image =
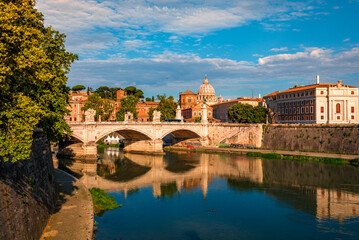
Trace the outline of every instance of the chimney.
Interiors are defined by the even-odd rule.
[[[316,84],[319,84],[319,75],[316,75]]]

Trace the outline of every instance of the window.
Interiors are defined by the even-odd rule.
[[[305,107],[305,112],[308,113],[309,112],[309,108],[307,107]]]
[[[201,112],[200,111],[198,112],[199,116],[201,116]]]
[[[301,120],[304,120],[304,116],[301,116]]]
[[[193,113],[193,116],[197,116],[195,115],[197,114],[195,110]]]
[[[78,121],[77,120],[75,116],[74,121]]]
[[[211,116],[211,111],[209,111],[208,114],[208,116]]]
[[[293,113],[296,113],[296,109],[297,108],[293,107]]]
[[[292,111],[291,110],[293,109],[289,108],[289,113],[291,114]]]
[[[292,120],[292,117],[289,117],[289,120]]]
[[[74,110],[74,114],[76,114],[76,110]],[[75,119],[75,121],[76,121],[76,120]]]
[[[306,118],[307,121],[309,119],[307,115]]]
[[[293,106],[296,106],[296,102],[295,103],[294,101]]]
[[[294,116],[294,120],[296,120],[296,116]]]
[[[340,110],[340,104],[338,102],[336,105],[336,113],[340,113],[341,108]]]
[[[354,115],[353,116],[352,114],[351,119],[354,120]]]
[[[310,100],[310,104],[312,105],[313,104],[313,100]]]
[[[310,119],[311,120],[313,120],[313,116],[311,114]]]
[[[321,116],[321,120],[324,120],[324,116]]]
[[[351,108],[351,113],[352,113],[356,112],[353,110],[355,110],[353,105]]]
[[[313,107],[311,105],[310,109],[310,113],[313,113]]]
[[[337,120],[340,120],[340,116],[337,116]]]
[[[304,101],[301,101],[301,105],[304,105]]]
[[[190,103],[192,99],[193,98],[188,98],[188,103]]]
[[[308,105],[308,101],[305,101],[305,104]]]
[[[354,91],[351,91],[351,94],[354,95]]]
[[[299,108],[298,106],[297,108],[297,113],[299,114],[300,113]]]
[[[324,107],[322,105],[320,109],[321,113],[324,113]]]
[[[324,91],[322,91],[319,93],[323,95],[324,93]]]
[[[288,113],[288,109],[286,107],[285,111],[286,115]]]
[[[301,112],[303,115],[304,111],[304,107],[301,108]]]
[[[70,116],[70,121],[72,121],[72,118]]]

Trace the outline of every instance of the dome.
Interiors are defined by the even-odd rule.
[[[206,76],[202,85],[199,87],[198,92],[199,95],[205,95],[209,94],[211,95],[215,95],[215,91],[214,89],[208,82],[207,76]]]

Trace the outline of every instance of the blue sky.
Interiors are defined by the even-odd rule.
[[[80,84],[95,88],[105,85],[111,87],[124,87],[132,85],[143,90],[146,96],[166,93],[177,98],[179,92],[189,89],[196,92],[206,73],[217,94],[232,99],[242,96],[251,96],[252,92],[264,95],[277,90],[284,90],[296,84],[303,85],[315,83],[315,75],[319,74],[321,82],[335,82],[340,79],[346,84],[359,87],[359,0],[345,0],[327,1],[321,0],[299,1],[271,0],[188,0],[184,1],[174,0],[101,0],[38,0],[37,7],[44,15],[46,25],[50,25],[67,35],[66,46],[68,50],[78,54],[81,59],[74,63],[69,74],[69,86]]]

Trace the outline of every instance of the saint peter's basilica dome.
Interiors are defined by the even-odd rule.
[[[214,89],[208,82],[207,76],[206,76],[203,83],[198,89],[198,94],[200,95],[215,94],[215,90]]]

